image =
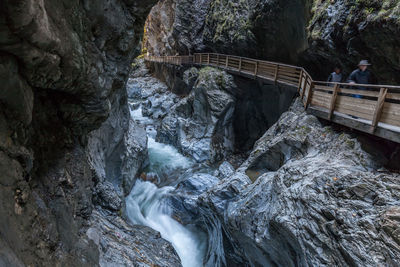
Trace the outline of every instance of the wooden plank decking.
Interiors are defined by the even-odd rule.
[[[305,109],[316,116],[351,128],[400,143],[400,86],[382,85],[366,85],[339,83],[331,83],[320,81],[314,81],[305,69],[300,67],[284,64],[229,55],[210,53],[203,53],[190,56],[146,56],[145,60],[153,62],[165,63],[177,65],[196,65],[217,67],[242,76],[264,80],[296,88],[304,104]]]

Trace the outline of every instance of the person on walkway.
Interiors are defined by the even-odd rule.
[[[328,78],[327,82],[338,83],[344,82],[343,81],[343,76],[342,71],[340,66],[336,66],[334,69],[334,72],[331,73]]]
[[[358,65],[358,69],[354,70],[350,75],[347,81],[351,84],[371,84],[373,80],[373,76],[371,72],[368,70],[368,66],[372,65],[367,61],[369,60],[361,60],[359,64]],[[357,89],[362,90],[367,90],[366,87],[361,86],[357,86]],[[354,95],[354,97],[358,98],[362,98],[362,96],[360,95]]]

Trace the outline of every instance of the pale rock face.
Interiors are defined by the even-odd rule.
[[[204,202],[220,214],[221,221],[225,221],[227,230],[240,245],[249,261],[256,265],[301,266],[321,266],[344,265],[369,266],[381,265],[397,266],[400,262],[400,246],[397,228],[400,222],[398,214],[400,195],[400,189],[397,185],[400,179],[400,175],[383,170],[377,172],[376,159],[361,149],[360,144],[356,139],[350,139],[348,135],[334,132],[330,127],[323,127],[314,116],[306,115],[298,100],[288,112],[284,113],[276,124],[267,131],[256,143],[249,157],[236,172],[236,174],[226,179],[203,195]],[[237,178],[247,174],[253,181]]]

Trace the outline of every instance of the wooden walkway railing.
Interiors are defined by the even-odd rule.
[[[375,135],[400,143],[400,86],[378,85],[366,85],[342,83],[332,83],[321,81],[314,81],[304,68],[290,65],[229,55],[210,53],[202,53],[189,56],[146,56],[145,60],[153,62],[165,63],[179,65],[200,65],[217,67],[243,76],[256,78],[297,88],[300,97],[308,111],[318,117],[329,120],[342,125]]]

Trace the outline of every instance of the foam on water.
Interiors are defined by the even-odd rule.
[[[165,197],[175,188],[168,186],[159,188],[154,184],[147,181],[137,180],[135,185],[126,200],[126,209],[129,219],[135,224],[145,225],[160,232],[162,237],[170,242],[174,247],[179,256],[184,267],[193,267],[202,266],[206,248],[206,239],[204,233],[187,228],[171,217],[171,210]],[[145,127],[148,137],[148,147],[149,165],[147,168],[147,173],[155,173],[160,177],[166,178],[163,180],[173,179],[177,178],[182,171],[190,168],[195,164],[191,160],[184,156],[173,146],[156,142],[155,137],[157,133],[152,119],[143,115],[141,104],[135,109],[130,109],[131,116],[136,122]]]
[[[194,163],[186,157],[179,153],[179,151],[174,147],[170,145],[164,144],[157,142],[153,138],[149,136],[148,141],[148,149],[150,165],[150,168],[154,170],[157,168],[167,168],[171,169],[184,168],[189,168]]]
[[[158,187],[150,182],[138,180],[126,200],[127,208],[127,214],[130,220],[134,223],[148,226],[160,232],[162,237],[167,240],[173,245],[179,256],[184,267],[192,267],[203,266],[203,260],[205,253],[205,246],[206,248],[204,237],[192,230],[186,228],[175,220],[171,218],[171,211],[165,203],[164,198],[166,196],[175,188],[171,187],[156,188]]]

